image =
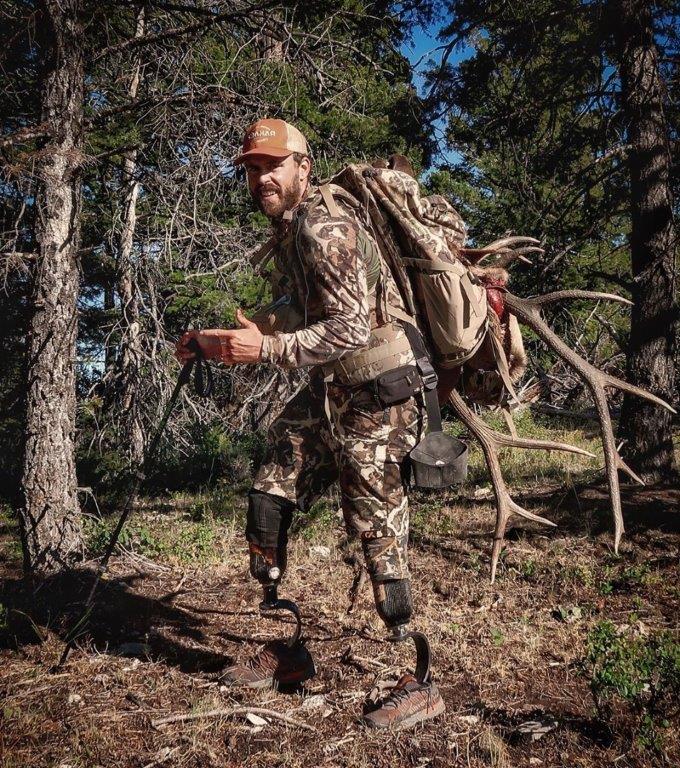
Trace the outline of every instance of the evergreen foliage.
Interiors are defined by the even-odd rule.
[[[615,34],[619,3],[609,0],[587,3],[576,0],[536,0],[510,4],[494,1],[449,0],[440,10],[443,23],[439,37],[446,47],[442,63],[432,66],[427,76],[429,119],[444,121],[446,146],[452,158],[430,174],[428,185],[433,191],[450,195],[469,224],[471,240],[479,246],[506,231],[540,238],[546,254],[533,258],[533,267],[514,267],[511,289],[523,296],[566,287],[610,291],[629,297],[632,288],[629,243],[631,219],[628,124],[622,107]],[[629,323],[627,312],[608,311],[605,339],[589,304],[575,305],[552,319],[562,334],[582,340],[603,361],[624,361]],[[666,2],[653,3],[654,21],[662,77],[669,84],[664,104],[672,134],[670,138],[677,169],[677,76],[678,31],[676,5]],[[549,365],[540,347],[532,345],[533,354]],[[455,51],[462,53],[457,63],[448,63]],[[672,180],[677,189],[677,172]]]
[[[247,125],[263,115],[295,121],[309,138],[318,177],[326,177],[351,159],[369,159],[400,150],[420,168],[429,164],[432,146],[407,59],[398,50],[409,26],[394,4],[344,0],[340,3],[266,3],[253,12],[232,3],[191,3],[169,8],[163,3],[145,3],[143,28],[137,29],[140,6],[112,2],[84,3],[83,22],[86,26],[85,156],[81,165],[83,196],[78,353],[79,484],[90,487],[115,479],[127,460],[123,350],[133,316],[121,301],[120,282],[127,269],[131,278],[143,355],[134,383],[145,433],[149,431],[176,370],[171,357],[172,343],[186,327],[229,326],[239,305],[249,311],[267,301],[267,281],[251,274],[245,254],[268,236],[266,219],[254,209],[241,178],[231,164]],[[23,322],[21,297],[30,287],[30,263],[34,251],[35,185],[32,163],[44,140],[40,135],[7,146],[0,206],[5,249],[18,254],[7,260],[6,300],[16,311],[16,323]],[[44,54],[32,31],[41,21],[41,3],[2,3],[3,84],[8,96],[0,108],[3,135],[40,125],[40,80]],[[205,481],[214,475],[220,451],[206,464],[203,452],[214,429],[249,429],[263,407],[259,401],[244,409],[244,391],[256,390],[263,376],[229,372],[219,377],[216,408],[193,407],[173,421],[184,437],[178,443],[176,430],[168,442],[172,466],[194,467],[189,475]],[[126,193],[132,181],[139,184],[131,257],[126,264],[121,254],[121,234],[125,220]],[[12,376],[8,371],[1,386],[13,404],[13,419],[4,421],[5,439],[16,444],[23,430],[21,399],[12,402]],[[25,323],[2,340],[13,348],[12,365],[19,375]],[[2,471],[9,490],[17,488],[17,454]],[[134,98],[129,92],[136,72],[140,75]],[[202,24],[199,31],[176,34]]]

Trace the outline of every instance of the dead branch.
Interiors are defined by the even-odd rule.
[[[223,708],[210,710],[203,712],[179,714],[163,717],[152,721],[152,726],[156,728],[162,725],[178,722],[183,722],[216,717],[225,717],[244,716],[251,713],[269,717],[279,720],[293,726],[298,727],[311,732],[316,732],[317,729],[297,719],[284,714],[267,709],[258,707],[235,707],[233,708]]]

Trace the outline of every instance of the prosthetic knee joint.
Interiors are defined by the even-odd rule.
[[[261,583],[263,588],[263,599],[259,606],[261,611],[287,610],[294,614],[296,621],[296,629],[287,644],[291,647],[300,642],[301,628],[301,619],[298,607],[295,603],[278,597],[278,586],[286,569],[288,532],[292,519],[294,505],[286,499],[262,492],[251,490],[249,494],[249,503],[247,516],[246,537],[249,543],[251,575]]]

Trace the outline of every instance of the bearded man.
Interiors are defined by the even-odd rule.
[[[310,183],[311,159],[303,133],[282,120],[261,119],[249,128],[236,163],[244,165],[249,190],[257,207],[270,219],[274,230],[273,299],[289,310],[287,322],[266,325],[247,320],[238,310],[239,329],[190,331],[178,343],[177,355],[183,363],[194,356],[186,344],[195,338],[204,357],[230,365],[262,363],[288,369],[309,368],[309,384],[287,404],[270,429],[266,454],[249,493],[246,533],[252,576],[261,583],[266,594],[274,594],[286,568],[288,531],[295,509],[307,510],[335,481],[339,483],[343,515],[349,534],[360,537],[378,613],[397,640],[410,634],[404,630],[413,613],[407,552],[408,530],[408,456],[424,432],[427,418],[419,381],[414,375],[416,358],[402,326],[379,310],[385,304],[405,310],[400,293],[362,213],[348,201]],[[300,683],[314,675],[314,665],[306,646],[273,641],[253,657],[226,670],[223,681],[257,688],[283,683]],[[408,727],[442,713],[446,707],[436,686],[422,670],[420,675],[404,674],[381,705],[363,716],[371,727]],[[387,354],[395,374],[389,382],[370,377],[371,361]]]

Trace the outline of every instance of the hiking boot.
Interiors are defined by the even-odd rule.
[[[445,711],[445,705],[437,687],[433,683],[421,684],[412,674],[404,674],[378,708],[364,715],[363,721],[368,727],[402,729],[411,727],[423,721],[436,717]]]
[[[242,664],[236,664],[226,669],[219,680],[224,684],[236,686],[240,685],[252,688],[267,688],[275,685],[296,685],[314,676],[316,672],[311,654],[302,643],[298,643],[291,648],[284,641],[276,640],[268,642],[260,652],[252,656]]]

